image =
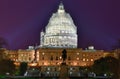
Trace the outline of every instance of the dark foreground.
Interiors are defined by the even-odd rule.
[[[99,76],[92,78],[94,77],[85,77],[87,78],[83,77],[70,77],[66,78],[52,77],[46,77],[32,76],[25,76],[27,77],[23,76],[8,76],[6,77],[0,78],[1,79],[114,79],[112,78],[105,77],[101,76]]]

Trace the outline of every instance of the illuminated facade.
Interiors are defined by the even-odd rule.
[[[45,32],[42,31],[40,34],[40,46],[35,47],[33,46],[29,46],[29,48],[25,50],[20,49],[18,50],[14,50],[0,49],[3,53],[0,53],[0,60],[3,59],[9,59],[14,61],[17,68],[18,67],[19,67],[21,62],[27,62],[29,67],[40,67],[40,69],[41,73],[48,77],[53,76],[53,75],[60,76],[64,74],[65,72],[62,71],[67,71],[68,75],[76,76],[80,76],[80,73],[79,68],[82,66],[89,66],[93,65],[95,60],[99,59],[102,57],[111,56],[117,58],[119,58],[120,56],[119,50],[115,50],[115,51],[111,53],[103,50],[95,50],[93,46],[89,46],[88,48],[84,50],[80,48],[77,48],[77,39],[78,41],[77,34],[77,27],[75,26],[71,17],[67,12],[66,14],[64,7],[62,3],[59,6],[58,10],[55,14],[54,12],[52,16],[50,19],[48,24],[45,29]],[[62,52],[65,49],[67,53],[67,56],[65,61],[67,68],[63,68],[61,67],[61,63],[63,63]],[[61,74],[62,72],[63,74]],[[64,79],[63,77],[62,79]]]
[[[67,53],[66,65],[67,64],[69,66],[89,66],[93,64],[95,60],[99,59],[99,58],[108,56],[112,56],[117,58],[117,54],[116,53],[112,53],[106,52],[102,50],[95,50],[93,46],[89,46],[86,50],[80,49],[82,48],[77,48],[77,39],[78,41],[77,34],[77,27],[75,26],[71,17],[67,12],[66,14],[64,7],[62,3],[60,3],[59,7],[56,13],[53,13],[52,17],[50,19],[48,24],[45,29],[45,32],[42,31],[41,34],[40,43],[41,45],[36,48],[37,47],[29,46],[29,48],[25,50],[18,49],[20,50],[10,50],[2,49],[3,52],[4,50],[4,55],[0,54],[0,58],[6,59],[10,59],[16,62],[27,62],[29,63],[36,62],[38,66],[51,66],[56,65],[56,66],[61,64],[63,60],[62,59],[62,53],[63,49],[66,49]]]
[[[30,62],[34,61],[34,56],[35,50],[28,49],[26,50],[18,50],[17,54],[18,52],[18,62]]]
[[[88,66],[93,65],[94,61],[100,58],[105,56],[106,54],[106,57],[109,53],[102,50],[98,50],[92,49],[83,50],[79,48],[75,49],[71,48],[67,49],[66,48],[67,54],[66,64],[69,66]],[[39,60],[37,60],[39,66],[60,66],[63,61],[62,57],[62,53],[63,49],[58,48],[54,49],[56,48],[41,48],[36,51],[40,52],[38,53],[39,57]]]
[[[0,57],[0,60],[4,59],[8,59],[13,60],[16,67],[17,68],[19,67],[21,62],[27,62],[29,67],[41,67],[36,71],[39,71],[47,77],[54,76],[61,76],[65,74],[67,74],[70,76],[76,77],[74,76],[80,77],[80,69],[78,69],[82,66],[90,66],[94,64],[94,61],[99,59],[102,57],[111,56],[116,58],[120,58],[120,50],[116,50],[111,53],[103,50],[95,50],[93,46],[89,46],[88,48],[84,50],[80,48],[77,48],[77,39],[78,41],[77,32],[77,27],[75,26],[71,17],[67,12],[66,14],[64,7],[62,3],[59,6],[58,10],[55,14],[54,12],[52,16],[50,19],[48,24],[45,29],[45,32],[42,31],[40,34],[40,46],[35,46],[37,47],[31,46],[29,46],[29,48],[25,50],[20,49],[18,50],[14,50],[0,49],[0,52],[2,51],[4,53],[0,53]],[[62,51],[65,49],[67,53],[66,61],[65,59],[64,61],[62,57]],[[66,67],[62,67],[63,60],[65,63],[66,63]],[[25,72],[27,72],[31,73],[31,70],[29,70]],[[63,79],[65,78],[60,78]]]
[[[75,26],[71,17],[67,12],[66,14],[64,7],[62,3],[59,5],[58,11],[55,13],[53,13],[52,17],[50,19],[48,24],[45,29],[45,32],[42,31],[41,33],[40,40],[41,38],[41,43],[40,41],[41,45],[39,46],[49,48],[77,48],[77,27]]]
[[[1,58],[5,59],[9,59],[14,61],[18,63],[23,62],[27,62],[31,64],[32,65],[30,66],[35,65],[30,63],[36,62],[37,64],[37,66],[42,66],[40,67],[47,66],[60,66],[63,60],[62,57],[62,53],[63,49],[61,48],[40,48],[36,50],[36,54],[35,55],[35,50],[33,49],[29,49],[31,48],[24,50],[18,49],[20,50],[10,50],[4,49],[3,55],[1,55]],[[99,50],[91,49],[91,47],[88,47],[88,49],[84,50],[80,48],[66,48],[67,54],[66,64],[69,66],[89,66],[93,65],[95,60],[102,58],[100,57],[105,57],[109,56],[113,57],[118,58],[119,55],[118,54],[116,50],[112,52],[111,53],[103,50]],[[36,60],[35,58],[36,56]]]

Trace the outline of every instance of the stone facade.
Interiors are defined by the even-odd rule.
[[[109,53],[102,50],[96,50],[92,49],[94,50],[91,50],[87,49],[89,50],[84,50],[80,49],[76,48],[78,49],[66,49],[67,53],[67,55],[66,64],[70,66],[89,66],[93,64],[95,60],[99,59],[99,58],[107,56],[106,54],[110,54]],[[61,65],[62,61],[63,61],[62,58],[62,53],[63,49],[53,49],[45,48],[42,48],[38,49],[39,54],[39,58],[38,62],[39,66],[48,66],[57,65]]]
[[[32,63],[34,60],[38,65],[39,66],[60,66],[63,60],[62,59],[62,51],[65,49],[59,48],[40,48],[36,50],[36,53],[35,50],[31,49],[23,50],[7,50],[6,48],[1,56],[4,59],[10,59],[16,62],[25,62]],[[112,52],[108,52],[101,50],[89,49],[85,50],[78,48],[71,49],[69,47],[67,50],[66,48],[67,54],[66,64],[70,66],[89,66],[93,64],[95,60],[96,60],[102,57],[111,56],[117,58],[118,58],[118,52],[117,54],[116,50]]]
[[[17,54],[18,52],[18,62],[30,62],[34,61],[35,55],[34,57],[35,50],[18,50]]]

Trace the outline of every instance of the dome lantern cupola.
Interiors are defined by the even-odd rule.
[[[65,11],[63,3],[61,2],[58,9],[58,13],[64,13]]]

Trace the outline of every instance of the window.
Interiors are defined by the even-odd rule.
[[[73,70],[72,66],[70,69],[71,70]]]
[[[71,63],[72,62],[68,62],[69,66]]]
[[[76,54],[79,55],[79,53]]]
[[[44,53],[43,51],[42,55],[46,54]]]
[[[44,60],[44,57],[42,57],[42,60]]]
[[[85,61],[85,58],[83,58],[83,61]]]
[[[50,70],[49,66],[47,69],[48,70]]]
[[[58,60],[58,57],[56,57],[56,60]]]
[[[86,60],[89,61],[89,59]]]
[[[79,60],[78,56],[77,59],[78,60]]]
[[[93,61],[93,59],[90,60]]]
[[[61,59],[62,59],[61,55],[60,58]]]
[[[20,55],[23,56],[23,54]]]
[[[50,60],[53,61],[53,56],[51,56]]]
[[[85,54],[82,55],[85,56]]]
[[[70,56],[69,58],[68,56],[68,60],[71,60]]]

